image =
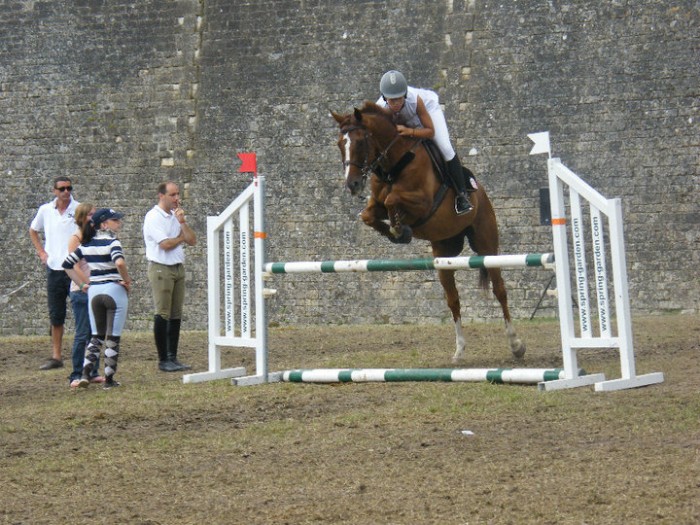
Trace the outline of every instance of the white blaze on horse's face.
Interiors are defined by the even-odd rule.
[[[351,143],[350,134],[348,132],[344,136],[344,156],[343,161],[344,159],[344,177],[347,182],[349,176],[350,170],[350,159]]]

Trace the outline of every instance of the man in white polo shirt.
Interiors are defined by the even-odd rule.
[[[187,223],[184,211],[180,206],[180,192],[177,184],[171,181],[162,183],[158,187],[158,203],[145,216],[143,230],[147,258],[149,262],[148,275],[153,294],[155,314],[154,319],[154,335],[159,361],[159,370],[167,372],[175,372],[191,368],[177,361],[178,346],[185,292],[184,245],[195,246],[197,236]]]
[[[62,344],[66,314],[66,301],[69,296],[71,281],[61,265],[68,254],[68,245],[69,239],[77,229],[74,219],[75,210],[79,203],[72,196],[72,182],[67,176],[56,177],[53,184],[54,200],[40,206],[30,226],[29,235],[37,254],[47,271],[47,292],[52,344],[52,357],[39,369],[48,370],[63,367],[62,356]],[[39,232],[43,232],[44,244],[40,237]]]

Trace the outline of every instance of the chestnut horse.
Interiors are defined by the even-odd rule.
[[[454,208],[454,191],[446,187],[436,172],[427,150],[419,140],[399,136],[390,111],[366,101],[362,108],[346,115],[332,113],[340,128],[338,143],[342,157],[346,186],[353,196],[361,193],[368,177],[371,184],[371,194],[366,207],[360,215],[363,221],[394,243],[409,243],[413,237],[431,242],[433,257],[450,257],[459,255],[463,249],[465,236],[473,251],[482,256],[498,254],[498,231],[495,214],[490,201],[482,185],[470,196],[473,210],[461,216],[456,215]],[[517,335],[511,321],[504,282],[499,268],[480,268],[480,286],[486,290],[490,279],[493,292],[501,305],[511,352],[516,357],[523,357],[526,348]],[[452,360],[456,362],[464,357],[465,340],[461,324],[460,300],[454,277],[454,270],[437,270],[454,323],[456,338],[456,351]]]

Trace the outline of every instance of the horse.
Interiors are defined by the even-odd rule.
[[[393,243],[408,243],[414,238],[430,241],[433,257],[453,257],[462,253],[465,237],[474,253],[482,256],[498,254],[499,244],[498,230],[495,213],[487,193],[481,184],[470,196],[473,209],[464,215],[458,216],[454,209],[454,190],[447,187],[440,177],[423,142],[399,135],[390,111],[368,101],[348,114],[330,113],[339,125],[338,147],[341,153],[346,187],[353,196],[359,196],[370,178],[370,195],[365,208],[360,215],[363,222]],[[511,321],[506,290],[500,268],[479,268],[479,284],[486,291],[490,280],[493,292],[501,307],[510,349],[514,357],[521,358],[527,349],[519,338]],[[461,305],[453,270],[438,270],[438,274],[454,324],[456,344],[456,350],[452,359],[455,363],[463,361],[466,343],[461,323]]]

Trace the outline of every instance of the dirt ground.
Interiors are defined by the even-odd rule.
[[[40,373],[37,368],[48,355],[49,337],[0,338],[0,521],[5,524],[294,524],[327,523],[380,524],[612,524],[631,523],[700,524],[700,378],[698,372],[700,316],[676,315],[634,319],[638,373],[663,371],[664,384],[613,393],[595,393],[591,387],[557,392],[539,392],[536,387],[479,383],[400,383],[321,385],[278,383],[252,387],[233,387],[228,380],[184,385],[179,374],[158,373],[150,335],[129,333],[124,338],[118,375],[123,387],[106,392],[96,387],[74,393],[68,389],[68,369]],[[452,367],[453,334],[450,326],[275,327],[270,334],[270,371],[318,367]],[[500,323],[468,324],[469,350],[464,367],[560,367],[559,330],[554,320],[517,323],[529,350],[522,364],[510,359]],[[183,335],[181,358],[199,372],[207,369],[206,333],[190,332]],[[617,353],[609,351],[588,351],[580,353],[580,365],[589,371],[619,377]],[[225,352],[223,366],[251,365],[254,357],[245,350]]]

